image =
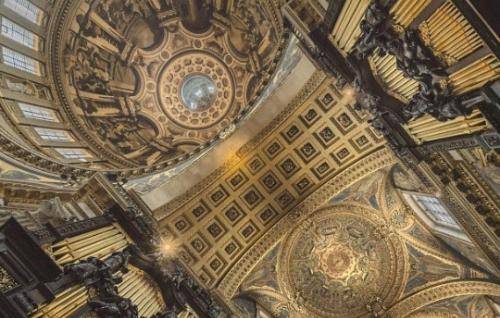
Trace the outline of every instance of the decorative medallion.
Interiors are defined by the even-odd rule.
[[[200,129],[207,128],[217,123],[225,117],[233,103],[235,89],[233,77],[225,64],[215,57],[209,54],[195,51],[187,53],[172,59],[165,67],[161,73],[158,82],[158,93],[163,112],[174,122],[180,126],[191,129]]]
[[[394,236],[388,233],[381,220],[370,210],[361,206],[345,206],[332,207],[319,210],[293,229],[286,240],[280,257],[279,272],[280,282],[288,295],[295,303],[298,310],[313,317],[359,317],[368,313],[367,306],[376,299],[381,299],[385,304],[395,299],[399,287],[394,285],[403,278],[395,276],[401,275],[404,266],[400,241]]]

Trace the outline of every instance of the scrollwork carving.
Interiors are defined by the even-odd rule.
[[[20,285],[18,283],[7,271],[7,270],[0,266],[0,293],[5,293],[14,288]]]

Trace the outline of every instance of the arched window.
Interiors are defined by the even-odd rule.
[[[422,210],[424,210],[426,214],[436,222],[445,225],[458,228],[459,226],[455,220],[446,209],[438,198],[432,196],[420,195],[413,195],[414,200],[415,200]]]
[[[85,162],[86,162],[93,157],[84,149],[80,149],[60,148],[59,148],[54,149],[64,157],[64,158],[69,159]]]
[[[420,193],[404,192],[403,196],[407,202],[412,208],[420,219],[437,235],[445,235],[448,237],[452,237],[457,238],[463,241],[470,242],[470,240],[467,236],[462,228],[451,213],[439,198],[428,194]]]
[[[33,33],[4,17],[2,17],[2,23],[1,34],[15,41],[35,50],[38,49],[39,38]]]

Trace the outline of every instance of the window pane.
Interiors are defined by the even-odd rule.
[[[4,5],[21,16],[36,24],[40,24],[42,19],[42,11],[36,6],[27,0],[5,0]]]
[[[3,63],[10,66],[20,70],[28,72],[36,75],[40,75],[40,63],[33,59],[22,54],[12,50],[6,47],[3,47],[2,50]]]
[[[59,121],[56,115],[55,111],[45,108],[28,104],[22,103],[18,103],[19,106],[23,114],[26,118],[28,118],[46,121],[57,122]]]
[[[430,217],[436,222],[443,224],[452,225],[450,226],[458,227],[458,225],[454,219],[449,213],[438,198],[426,196],[415,195],[414,197],[419,204],[429,217]]]
[[[93,157],[85,150],[83,149],[73,149],[57,148],[56,151],[57,151],[63,156],[68,159],[72,159],[77,160],[84,162]]]
[[[36,127],[35,130],[38,134],[43,140],[55,141],[64,142],[74,141],[70,134],[66,131],[62,130],[50,129]]]
[[[38,37],[33,33],[3,17],[2,18],[2,35],[6,36],[13,40],[33,49],[36,49],[38,45]]]

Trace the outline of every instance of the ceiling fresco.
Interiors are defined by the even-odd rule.
[[[301,51],[298,40],[295,36],[291,36],[289,43],[271,80],[260,97],[252,112],[254,113],[258,109],[263,110],[271,107],[275,109],[279,107],[270,97],[271,97],[281,90],[283,94],[287,94],[290,90],[287,85],[290,80],[290,76],[296,69],[301,62],[308,62],[306,57]],[[126,185],[127,189],[132,189],[142,195],[160,188],[165,182],[175,183],[175,189],[179,189],[179,183],[176,178],[185,181],[186,177],[180,174],[186,170],[195,171],[200,170],[208,173],[206,162],[197,162],[197,157],[177,165],[173,168],[163,172],[140,178],[130,180]],[[231,136],[233,144],[239,141],[238,145],[244,144],[244,138],[249,135],[258,129],[256,128],[251,129],[242,127],[238,129]],[[214,158],[219,156],[213,153],[209,155]],[[225,147],[232,148],[232,145]],[[144,196],[143,200],[148,201]],[[216,161],[208,159],[207,161]],[[154,197],[159,197],[153,194]]]
[[[282,318],[327,317],[372,317],[392,313],[387,317],[402,317],[397,310],[390,311],[393,305],[436,286],[442,286],[446,292],[441,296],[447,299],[419,308],[410,317],[495,317],[495,298],[480,295],[459,297],[443,296],[452,290],[445,288],[446,284],[460,280],[489,278],[490,274],[485,270],[472,267],[448,247],[448,242],[437,238],[407,209],[398,191],[399,186],[414,188],[421,185],[417,182],[404,182],[402,176],[410,174],[398,164],[372,173],[337,194],[321,208],[299,219],[282,240],[267,252],[240,285],[233,301],[234,310],[240,313],[241,317],[250,317],[260,309],[270,316]],[[467,292],[467,288],[460,287],[455,292]],[[402,217],[395,218],[400,213]]]
[[[221,1],[218,11],[176,0],[156,7],[150,3],[135,0],[125,1],[106,0],[102,1],[69,1],[63,4],[56,34],[51,45],[53,53],[51,69],[55,80],[59,99],[76,134],[83,138],[100,160],[100,165],[109,169],[123,169],[147,166],[152,170],[175,166],[185,161],[218,139],[220,134],[250,111],[272,77],[286,43],[278,2],[271,1]]]
[[[280,264],[285,264],[280,274],[280,279],[289,297],[297,303],[299,310],[316,317],[357,317],[366,312],[368,305],[379,297],[389,302],[396,297],[398,290],[394,283],[401,281],[401,277],[395,278],[403,273],[404,262],[401,243],[394,235],[385,235],[381,230],[384,224],[365,208],[353,206],[343,206],[339,209],[325,209],[316,212],[292,231],[284,243],[286,247],[281,256]]]
[[[4,317],[6,305],[25,314],[11,318],[145,317],[159,318],[500,318],[500,69],[499,41],[472,1],[463,0],[0,0],[0,263],[0,317]],[[48,274],[39,270],[37,252],[55,267]]]

